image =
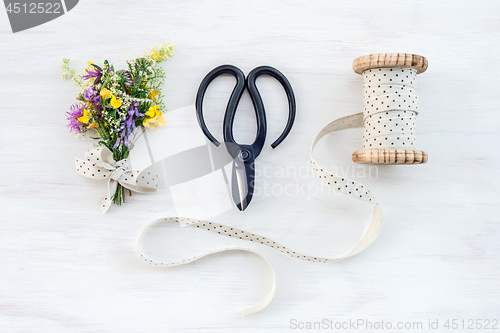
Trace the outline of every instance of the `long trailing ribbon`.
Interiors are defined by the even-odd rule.
[[[261,244],[275,249],[287,255],[301,260],[326,263],[343,259],[359,253],[365,249],[377,238],[383,223],[383,214],[371,193],[360,183],[330,173],[316,163],[312,155],[316,143],[326,134],[348,128],[358,128],[363,127],[363,113],[357,113],[334,121],[325,126],[317,135],[312,144],[310,152],[312,167],[322,182],[335,190],[359,200],[372,204],[373,208],[371,220],[361,238],[347,254],[334,258],[325,258],[301,254],[268,238],[237,228],[217,223],[188,218],[170,217],[156,220],[146,225],[139,234],[136,241],[136,250],[141,260],[150,265],[158,267],[168,267],[177,266],[189,263],[206,256],[215,253],[229,251],[245,251],[257,254],[264,259],[271,269],[272,273],[272,286],[267,296],[258,304],[240,312],[241,316],[257,312],[265,308],[271,301],[275,293],[276,282],[274,270],[268,261],[260,254],[251,249],[238,247],[230,247],[209,251],[181,261],[166,262],[153,260],[142,253],[139,248],[139,243],[144,231],[154,224],[164,222],[199,228],[226,236]]]
[[[113,195],[115,194],[118,184],[132,191],[142,193],[151,193],[157,191],[158,181],[158,176],[149,172],[142,173],[138,170],[131,170],[129,161],[125,159],[118,161],[114,160],[112,152],[107,147],[100,147],[87,150],[85,154],[86,160],[75,158],[75,162],[76,170],[79,174],[88,178],[100,180],[108,179],[108,192],[98,202],[102,212],[105,213],[109,208],[112,202]]]

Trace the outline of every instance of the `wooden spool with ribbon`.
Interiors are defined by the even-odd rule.
[[[363,113],[364,127],[364,149],[355,151],[352,155],[352,160],[357,163],[368,164],[421,164],[427,162],[428,156],[425,151],[415,149],[415,122],[418,111],[418,97],[416,93],[416,75],[424,72],[428,66],[427,58],[419,55],[400,53],[385,53],[381,54],[374,54],[358,57],[353,62],[353,71],[363,76],[364,109]]]

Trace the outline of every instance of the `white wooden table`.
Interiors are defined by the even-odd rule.
[[[342,1],[81,1],[70,13],[41,26],[13,35],[5,11],[0,10],[0,120],[3,128],[0,137],[0,332],[189,332],[199,330],[210,332],[292,331],[309,322],[326,321],[422,322],[422,329],[392,329],[388,332],[429,331],[429,321],[439,321],[441,331],[446,319],[500,320],[499,166],[498,145],[499,110],[500,5],[492,1]],[[385,215],[385,224],[377,241],[360,255],[329,265],[302,262],[265,248],[253,247],[269,259],[277,273],[277,291],[274,300],[263,312],[241,318],[236,312],[260,300],[269,288],[269,273],[260,258],[246,253],[217,254],[189,265],[168,269],[155,268],[142,264],[134,252],[135,235],[151,219],[176,214],[165,195],[134,195],[124,207],[113,207],[103,216],[94,202],[103,194],[105,185],[76,175],[73,159],[82,156],[92,141],[78,140],[66,129],[65,113],[78,90],[71,83],[60,79],[61,59],[67,57],[75,69],[82,70],[89,59],[98,62],[108,59],[121,68],[126,60],[170,40],[177,45],[176,55],[164,65],[168,75],[164,90],[170,111],[192,104],[201,78],[215,66],[230,62],[248,72],[257,65],[272,65],[284,72],[295,89],[298,106],[296,124],[289,138],[274,152],[267,146],[259,158],[263,166],[307,166],[309,144],[319,129],[336,118],[361,111],[361,77],[350,69],[353,58],[370,53],[399,52],[422,54],[429,59],[429,70],[419,77],[420,114],[418,121],[418,146],[429,153],[429,163],[420,166],[378,167],[378,176],[361,180],[374,192]],[[214,219],[268,236],[307,253],[337,255],[345,253],[360,236],[369,218],[370,208],[338,195],[290,196],[258,195],[245,213],[230,211]],[[184,229],[151,234],[149,251],[158,257],[183,255],[204,248],[206,235],[193,235]],[[326,137],[317,150],[318,159],[330,166],[356,167],[350,160],[350,154],[362,145],[359,130]],[[267,77],[258,81],[268,110],[269,142],[279,134],[286,118],[286,100],[278,83]],[[215,133],[220,133],[223,109],[233,82],[225,78],[218,81],[208,102],[208,122]],[[253,139],[253,110],[248,96],[243,97],[235,128],[237,139],[243,142]],[[290,174],[282,179],[269,177],[270,184],[296,181]],[[362,326],[342,331],[372,331]],[[230,242],[214,236],[211,243]]]

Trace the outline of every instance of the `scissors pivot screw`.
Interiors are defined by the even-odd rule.
[[[250,157],[250,154],[248,150],[242,150],[241,152],[241,156],[243,160],[243,161],[247,161]]]

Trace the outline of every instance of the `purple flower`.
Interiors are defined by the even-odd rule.
[[[139,117],[144,117],[145,115],[139,112],[137,108],[138,103],[134,103],[130,108],[128,112],[128,117],[124,117],[120,118],[121,126],[117,129],[113,130],[113,133],[121,132],[120,136],[117,140],[113,148],[116,149],[122,141],[128,149],[133,144],[132,135],[134,133],[138,130],[137,129],[135,122],[134,116]]]
[[[98,91],[94,89],[94,85],[91,85],[89,88],[84,91],[84,98],[93,105],[94,109],[96,112],[97,116],[101,119],[102,119],[101,113],[103,109],[101,102],[100,96]]]
[[[87,70],[85,75],[81,77],[85,80],[88,80],[93,77],[96,78],[96,82],[97,81],[101,78],[102,74],[98,69],[95,68],[91,70]]]
[[[131,120],[131,125],[134,133],[135,131],[136,133],[137,129],[135,123],[135,121]],[[129,130],[130,132],[130,127]]]
[[[139,103],[138,104],[137,102],[132,105],[131,106],[128,113],[131,116],[135,115],[137,117],[144,117],[145,115],[139,112],[138,111],[137,107]]]
[[[126,122],[127,129],[129,136],[132,132],[132,129],[131,128],[134,123],[135,126],[135,123],[132,118],[132,116],[130,116],[128,120]]]
[[[93,101],[94,97],[94,95],[95,95],[93,90],[93,86],[90,87],[90,88],[84,91],[84,97],[88,102]]]
[[[77,119],[81,117],[82,117],[84,113],[84,108],[82,104],[76,104],[72,105],[69,112],[66,112],[67,118],[69,122],[70,123],[66,126],[69,127],[71,132],[72,131],[81,132],[82,128],[81,127],[82,123]]]

